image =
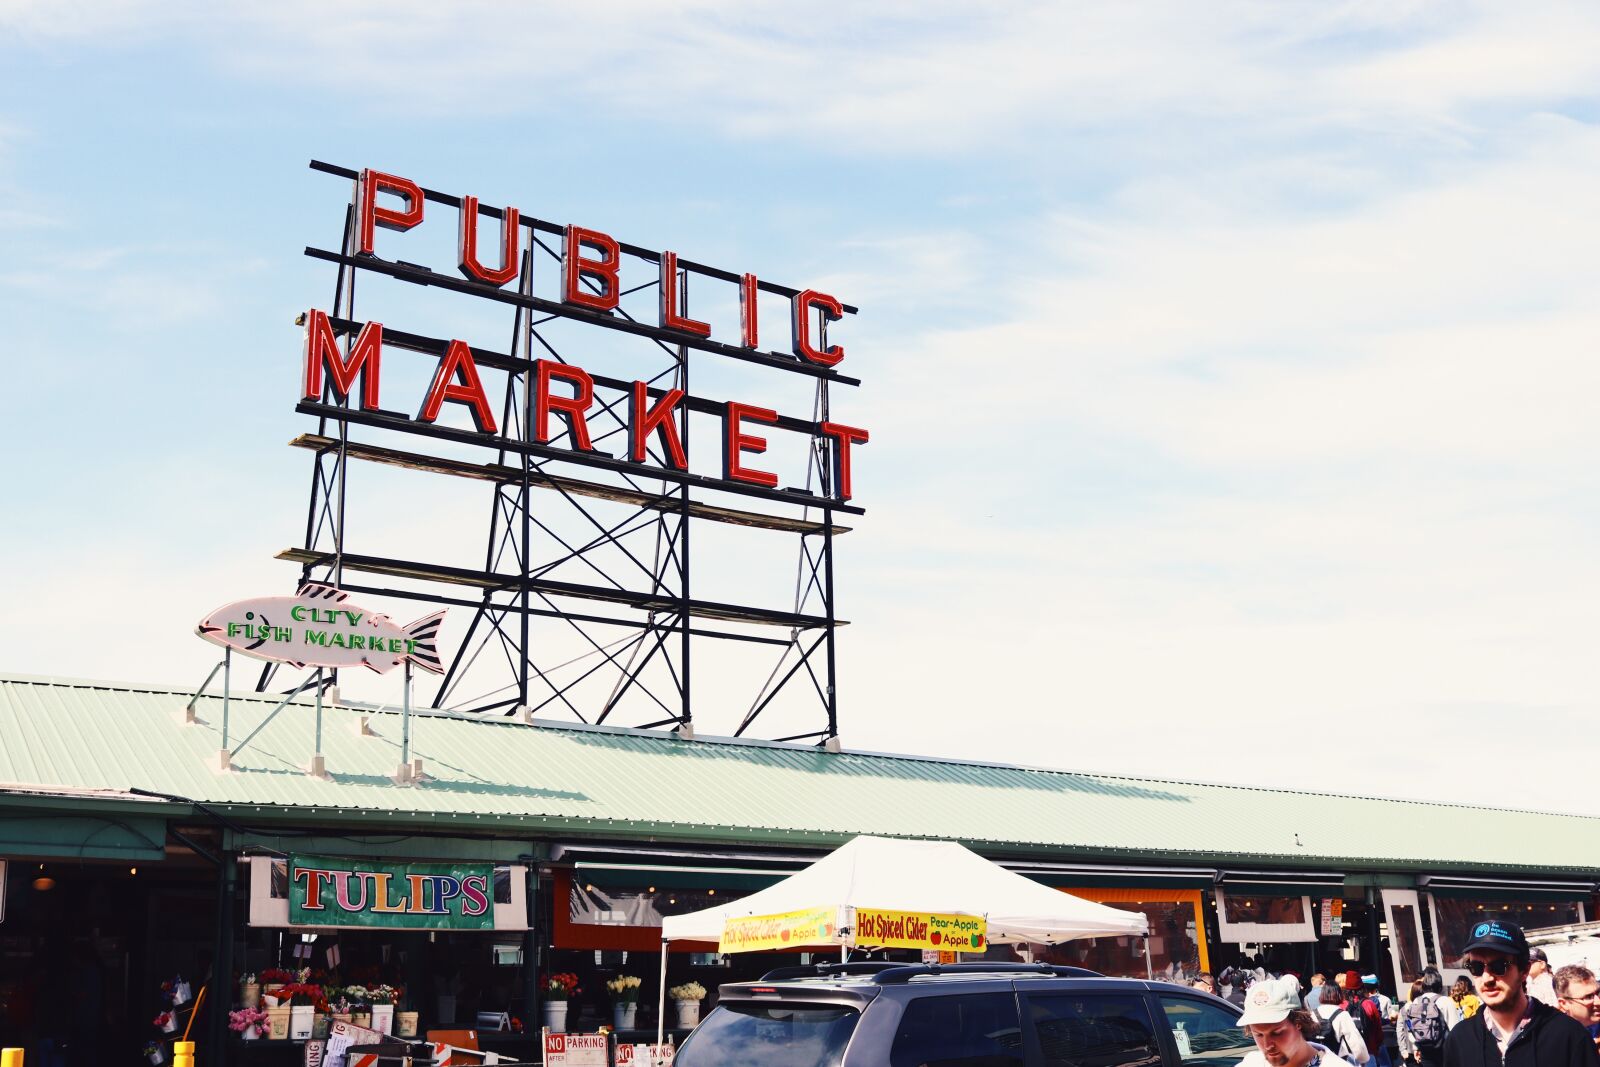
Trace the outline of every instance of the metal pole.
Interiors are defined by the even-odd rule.
[[[226,754],[229,750],[230,693],[231,687],[231,647],[225,649],[224,666],[222,742],[222,752]]]
[[[661,955],[659,972],[660,976],[658,1002],[658,1025],[657,1042],[658,1046],[664,1043],[666,988],[668,957],[668,941],[664,936],[661,945]]]
[[[409,754],[412,670],[412,665],[409,659],[404,663],[404,685],[403,710],[401,776],[404,780],[410,778],[410,759]]]
[[[323,724],[323,691],[324,669],[319,667],[316,672],[315,748],[312,773],[319,776],[325,774],[325,765],[322,748]]]
[[[1154,981],[1152,956],[1150,947],[1148,934],[1143,937],[1144,954],[1147,966],[1147,979]]]
[[[206,1043],[202,1046],[204,1062],[219,1067],[225,1062],[227,1048],[227,1008],[233,972],[234,924],[234,902],[237,872],[233,853],[224,848],[218,848],[216,939],[210,981],[211,995],[216,999],[206,1016]]]

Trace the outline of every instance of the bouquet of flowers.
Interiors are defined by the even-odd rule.
[[[298,976],[293,972],[280,968],[268,968],[260,973],[259,980],[262,985],[281,985],[296,982]]]
[[[402,995],[402,990],[387,984],[376,985],[366,989],[369,1004],[396,1004]]]
[[[242,1034],[252,1028],[257,1036],[264,1036],[270,1031],[270,1024],[267,1012],[263,1010],[251,1008],[245,1008],[229,1012],[228,1021],[229,1030]]]
[[[606,982],[606,987],[616,1001],[623,1004],[635,1003],[639,1000],[642,978],[623,974]]]
[[[684,1000],[701,1001],[706,995],[706,989],[697,982],[690,982],[669,988],[668,997],[675,1000]]]
[[[277,991],[277,995],[280,1001],[286,1000],[293,1005],[308,1005],[325,1006],[326,1002],[323,995],[323,988],[319,985],[298,982],[293,984],[286,985]]]
[[[344,987],[341,996],[341,1000],[347,1002],[349,1006],[359,1009],[368,1008],[373,1003],[372,992],[367,986],[355,984]]]
[[[161,1012],[152,1020],[152,1025],[160,1028],[167,1032],[171,1032],[176,1029],[176,1023],[173,1011],[169,1009]]]
[[[546,999],[552,1001],[565,1001],[575,996],[580,992],[577,976],[569,971],[552,975],[546,980],[544,991]]]

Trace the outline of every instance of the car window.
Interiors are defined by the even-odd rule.
[[[1025,1014],[1043,1067],[1161,1067],[1161,1056],[1142,994],[1032,994],[1026,998]]]
[[[1022,1067],[1023,1059],[1020,1024],[1015,997],[1010,993],[993,993],[920,997],[905,1004],[890,1052],[890,1067]]]
[[[723,1003],[711,1012],[685,1042],[675,1058],[677,1067],[838,1067],[860,1014],[853,1008],[837,1005],[793,1003]]]
[[[1218,1067],[1233,1067],[1254,1047],[1254,1042],[1237,1024],[1235,1013],[1221,1006],[1197,998],[1177,995],[1160,995],[1159,999],[1167,1024],[1171,1030],[1182,1063]]]

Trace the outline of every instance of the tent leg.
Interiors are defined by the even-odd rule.
[[[668,940],[663,937],[661,951],[659,992],[658,1005],[658,1025],[657,1046],[664,1044],[665,1010],[668,955]]]
[[[847,963],[849,955],[849,947],[846,945],[840,945],[840,963]]]
[[[1154,981],[1152,956],[1150,948],[1148,935],[1143,938],[1144,951],[1147,967],[1147,979]]]

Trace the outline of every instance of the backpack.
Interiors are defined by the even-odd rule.
[[[1432,1052],[1442,1050],[1447,1029],[1444,1017],[1436,1002],[1437,994],[1429,993],[1407,1004],[1402,1013],[1402,1023],[1412,1041],[1420,1051]]]
[[[1349,1001],[1347,1009],[1357,1030],[1370,1053],[1376,1050],[1383,1041],[1382,1025],[1377,1021],[1375,1006],[1373,1013],[1369,1013],[1366,1006],[1371,1003],[1369,998],[1358,996]]]
[[[1337,1049],[1339,1041],[1333,1025],[1340,1015],[1346,1013],[1344,1008],[1340,1009],[1324,1019],[1319,1012],[1315,1013],[1319,1025],[1318,1032],[1312,1040],[1330,1049]]]

